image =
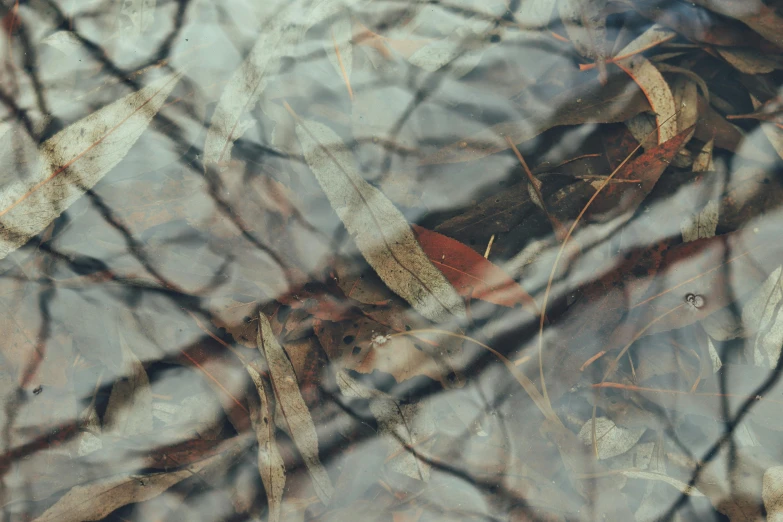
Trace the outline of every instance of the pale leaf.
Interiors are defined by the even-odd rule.
[[[706,172],[714,169],[712,157],[713,155],[714,139],[711,139],[703,145],[699,152],[693,160],[692,169],[693,172]]]
[[[362,0],[297,0],[289,3],[286,8],[265,23],[260,35],[247,57],[234,73],[226,86],[216,107],[206,136],[204,148],[204,166],[224,163],[230,160],[233,144],[253,123],[243,120],[244,115],[254,107],[260,98],[270,78],[278,72],[281,59],[286,56],[294,55],[309,28],[323,20],[337,13],[346,5],[360,2]],[[300,19],[305,12],[304,21]]]
[[[676,108],[673,95],[669,86],[658,69],[648,60],[638,53],[630,57],[616,60],[617,65],[633,78],[645,94],[656,117],[658,129],[658,144],[666,142],[677,134],[677,120],[673,118]],[[655,25],[629,44],[618,53],[619,58],[648,48],[671,39],[674,33]]]
[[[377,421],[379,432],[389,445],[389,454],[398,456],[386,464],[393,470],[417,480],[428,481],[430,476],[430,465],[408,449],[419,442],[434,435],[434,424],[431,419],[422,425],[421,419],[422,413],[419,404],[402,404],[392,396],[377,390],[369,388],[352,378],[345,370],[340,370],[336,377],[337,383],[343,395],[350,397],[360,398],[369,400],[370,409]],[[424,449],[420,446],[416,446],[419,453]]]
[[[232,459],[244,449],[250,439],[244,435],[228,441],[221,446],[220,454],[194,463],[178,471],[148,474],[124,473],[105,478],[98,481],[74,487],[33,522],[80,522],[100,520],[120,507],[130,504],[146,501],[159,495],[177,483],[201,473],[210,467]]]
[[[783,298],[783,288],[780,281],[783,276],[783,267],[778,267],[754,293],[750,300],[744,306],[742,312],[743,323],[748,331],[756,333],[753,343],[752,355],[755,365],[770,368],[775,368],[780,355],[783,344],[783,316],[780,305]]]
[[[266,492],[269,511],[268,522],[275,522],[279,521],[284,489],[286,481],[286,473],[285,466],[274,436],[275,429],[273,424],[270,420],[270,414],[269,403],[261,376],[252,366],[246,365],[247,370],[257,389],[259,397],[248,397],[248,403],[252,425],[258,442],[258,469]]]
[[[634,429],[625,428],[617,426],[613,421],[605,417],[598,417],[596,420],[595,436],[599,459],[606,459],[620,455],[631,449],[638,441],[646,430],[644,428]],[[585,445],[593,445],[593,420],[591,419],[584,424],[579,433],[579,438]]]
[[[719,208],[716,200],[710,200],[701,211],[686,218],[682,221],[680,226],[684,243],[703,238],[714,237],[717,228],[719,216]]]
[[[783,466],[775,466],[767,469],[763,476],[762,497],[767,513],[767,522],[783,522]]]
[[[119,25],[120,27],[120,32],[127,35],[136,36],[140,35],[148,29],[152,24],[154,20],[154,13],[156,5],[156,0],[122,0]]]
[[[24,179],[18,179],[3,187],[0,193],[0,260],[39,233],[121,161],[141,135],[162,106],[182,75],[177,73],[161,78],[135,93],[130,94],[70,125],[42,144],[39,149],[41,164],[37,174]]]
[[[268,319],[262,312],[259,316],[258,345],[266,359],[275,396],[288,426],[288,430],[311,476],[316,494],[325,505],[329,504],[334,491],[331,480],[319,457],[318,450],[318,438],[313,420],[300,391],[292,364],[275,337]]]
[[[406,219],[384,194],[364,180],[357,171],[353,155],[334,131],[320,123],[311,121],[298,121],[297,133],[307,162],[338,216],[342,221],[366,260],[388,287],[407,301],[422,315],[435,322],[445,322],[454,316],[461,318],[465,316],[465,307],[457,292],[438,269],[434,267],[416,240]]]
[[[694,486],[690,486],[686,483],[664,474],[644,471],[625,470],[620,472],[623,475],[630,478],[660,481],[669,484],[680,491],[684,495],[696,497],[701,497],[705,496]]]

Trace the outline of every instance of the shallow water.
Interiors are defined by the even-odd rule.
[[[779,369],[783,334],[781,272],[783,12],[763,3],[566,0],[457,0],[444,4],[360,0],[226,1],[126,0],[122,2],[32,0],[2,3],[0,158],[0,423],[2,520],[282,520],[287,521],[574,520],[770,520],[783,516]]]

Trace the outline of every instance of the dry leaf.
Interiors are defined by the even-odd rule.
[[[677,120],[673,118],[676,108],[673,95],[669,86],[658,69],[648,60],[639,54],[636,54],[627,58],[614,61],[621,68],[637,83],[644,93],[655,115],[658,128],[658,143],[664,143],[677,134]],[[676,34],[656,25],[649,29],[635,40],[629,44],[618,53],[619,57],[635,53],[671,39]]]
[[[39,149],[41,165],[37,174],[25,179],[18,179],[5,186],[0,194],[0,260],[39,233],[121,161],[160,109],[183,73],[176,73],[156,80],[146,87],[111,104],[70,125],[42,144]]]
[[[354,157],[334,131],[320,123],[311,121],[298,121],[297,132],[306,160],[330,202],[366,260],[388,287],[407,301],[422,315],[435,322],[448,322],[452,317],[465,318],[465,307],[457,292],[440,272],[432,264],[417,242],[407,221],[398,209],[377,189],[365,181],[357,172]]]
[[[186,479],[200,474],[212,466],[231,460],[243,450],[251,439],[246,436],[239,436],[224,443],[220,449],[220,454],[192,464],[179,471],[149,474],[123,473],[95,482],[74,487],[33,522],[82,522],[100,520],[117,509],[128,504],[146,501],[159,495],[174,485]]]
[[[620,427],[606,417],[599,417],[595,419],[595,443],[597,447],[599,459],[608,459],[623,454],[632,448],[639,440],[646,430],[645,428],[632,429]],[[593,445],[593,420],[589,419],[582,427],[579,433],[580,440],[586,445]]]
[[[776,368],[783,344],[783,321],[781,317],[781,299],[783,299],[783,288],[780,281],[783,276],[783,267],[778,267],[766,280],[745,305],[742,311],[742,318],[746,331],[757,333],[752,343],[752,359],[755,365],[770,368]]]
[[[257,339],[259,350],[265,355],[275,396],[284,416],[290,434],[311,476],[315,490],[320,500],[326,505],[330,503],[334,490],[331,480],[319,457],[317,433],[310,413],[301,394],[293,367],[285,352],[273,334],[269,321],[264,314],[260,312]]]
[[[204,163],[206,167],[227,162],[231,159],[232,144],[254,123],[249,120],[243,121],[244,114],[254,107],[260,98],[270,78],[278,72],[280,61],[284,56],[296,53],[299,45],[309,28],[340,11],[345,3],[350,3],[355,0],[317,0],[311,5],[307,2],[297,1],[289,3],[282,12],[274,14],[275,18],[264,23],[264,29],[248,55],[232,76],[224,90],[214,112],[204,145]],[[301,12],[307,12],[306,23],[301,23]]]
[[[389,444],[389,455],[397,456],[386,464],[393,470],[417,480],[428,481],[431,467],[427,462],[417,457],[416,453],[426,452],[427,448],[419,443],[431,437],[435,432],[434,422],[430,419],[426,422],[422,422],[422,414],[420,404],[403,404],[390,395],[367,387],[354,379],[344,370],[340,370],[335,378],[343,396],[360,398],[369,400],[371,412],[378,422],[379,432]],[[415,447],[415,452],[410,451],[410,447]]]
[[[775,466],[769,468],[764,472],[762,488],[762,496],[767,513],[767,522],[783,522],[783,466]]]
[[[769,56],[761,54],[756,50],[721,48],[719,47],[715,49],[725,60],[742,73],[751,74],[765,74],[783,68],[783,61],[777,56]]]
[[[268,521],[273,522],[280,520],[280,514],[284,489],[286,481],[286,472],[283,460],[278,448],[275,436],[275,428],[270,419],[270,412],[269,403],[261,376],[252,366],[246,365],[247,370],[257,389],[259,398],[248,397],[248,405],[250,409],[251,422],[258,442],[258,468],[266,493],[269,512]]]

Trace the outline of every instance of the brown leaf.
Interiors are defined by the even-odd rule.
[[[435,265],[447,278],[461,295],[487,301],[499,305],[511,307],[522,305],[535,316],[538,308],[533,298],[502,269],[492,263],[468,246],[441,234],[426,229],[417,225],[413,225],[414,234],[425,252]]]
[[[251,439],[246,434],[227,441],[221,448],[222,453],[192,464],[179,471],[142,475],[134,473],[123,473],[95,482],[74,487],[41,515],[34,522],[80,522],[100,520],[117,509],[128,504],[142,502],[158,496],[174,485],[188,478],[200,475],[211,467],[232,459],[244,450]]]
[[[259,316],[259,327],[257,337],[258,347],[266,359],[275,396],[281,409],[291,435],[312,479],[315,490],[318,496],[326,506],[330,503],[334,490],[331,480],[319,457],[318,448],[318,436],[310,413],[299,389],[293,366],[272,332],[271,325],[262,312]]]
[[[258,399],[248,397],[248,404],[250,411],[251,421],[258,443],[258,468],[267,497],[267,503],[269,511],[268,522],[277,522],[280,518],[280,513],[284,488],[286,480],[286,472],[283,460],[276,442],[274,424],[271,420],[271,412],[263,381],[258,371],[250,365],[245,366],[256,387],[258,394]]]

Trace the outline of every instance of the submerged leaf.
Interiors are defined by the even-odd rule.
[[[378,422],[378,428],[380,433],[390,446],[389,456],[396,456],[387,465],[393,470],[417,480],[428,481],[430,474],[430,464],[416,456],[424,449],[419,443],[431,437],[435,431],[432,419],[423,426],[420,418],[422,414],[420,404],[403,404],[392,396],[377,390],[369,388],[354,379],[344,370],[340,370],[336,376],[337,383],[344,396],[369,400],[371,412]],[[409,450],[416,444],[416,452]]]
[[[146,87],[111,104],[70,125],[42,144],[39,149],[41,164],[37,174],[25,179],[17,179],[5,186],[0,193],[0,260],[23,245],[47,226],[121,161],[160,109],[183,73],[175,73],[156,80]]]
[[[533,314],[537,315],[537,306],[533,298],[503,270],[466,245],[444,235],[413,224],[414,234],[425,252],[435,265],[442,272],[461,295],[487,301],[498,305],[511,307],[522,305]]]
[[[461,318],[465,316],[465,307],[460,297],[441,272],[435,268],[417,242],[406,219],[384,194],[364,180],[358,173],[353,156],[334,131],[320,123],[311,121],[298,121],[297,132],[306,160],[331,204],[367,261],[390,289],[405,299],[422,315],[435,322],[445,322],[454,317]]]
[[[283,460],[275,439],[275,427],[270,418],[270,407],[262,379],[258,371],[250,365],[246,365],[246,369],[250,375],[257,389],[260,401],[254,397],[248,397],[248,404],[250,411],[251,421],[258,443],[258,468],[266,493],[269,512],[268,522],[275,522],[279,521],[283,494],[286,481],[286,472]]]
[[[146,501],[159,495],[181,481],[198,475],[212,466],[232,459],[244,449],[250,439],[246,436],[239,436],[224,443],[220,449],[221,453],[189,465],[179,471],[148,474],[128,473],[120,474],[87,484],[74,487],[33,522],[80,522],[100,520],[117,509],[128,504]]]
[[[302,396],[292,364],[274,335],[269,321],[264,314],[260,312],[257,339],[259,350],[265,355],[275,395],[288,427],[291,436],[311,476],[316,493],[321,501],[326,505],[330,503],[334,490],[331,480],[319,457],[317,433],[309,410]]]

